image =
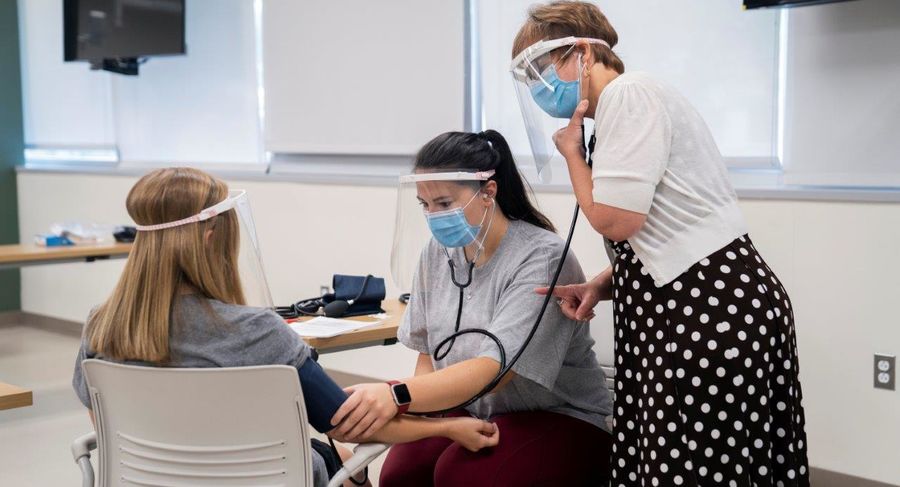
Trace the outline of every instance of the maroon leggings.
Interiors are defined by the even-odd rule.
[[[539,411],[503,414],[492,419],[499,427],[500,439],[498,446],[474,453],[447,439],[433,438],[392,446],[381,471],[380,482],[381,487],[409,487],[552,486],[581,486],[600,485],[608,476],[612,437],[604,431],[584,421],[556,413]],[[462,416],[458,413],[451,416]]]

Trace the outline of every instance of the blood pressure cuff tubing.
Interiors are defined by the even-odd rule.
[[[326,295],[323,300],[326,304],[332,301],[339,300],[347,301],[356,299],[354,303],[350,305],[344,317],[375,314],[384,312],[381,305],[386,295],[384,278],[370,277],[361,296],[360,293],[366,278],[365,276],[355,276],[334,274],[332,287],[334,291],[333,295]]]

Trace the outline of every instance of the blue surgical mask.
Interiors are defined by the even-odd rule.
[[[428,225],[435,239],[442,245],[449,248],[463,247],[472,243],[481,231],[482,225],[470,225],[463,210],[474,200],[477,194],[462,207],[438,212],[426,214]]]
[[[541,109],[553,118],[571,118],[574,114],[580,99],[580,91],[579,80],[564,81],[559,78],[555,65],[551,65],[542,73],[542,77],[553,89],[540,82],[531,87],[531,93],[534,100]]]

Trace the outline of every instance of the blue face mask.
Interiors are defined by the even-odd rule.
[[[481,231],[482,225],[471,225],[466,218],[464,210],[475,198],[476,194],[467,204],[460,208],[455,208],[450,210],[426,214],[428,225],[435,239],[442,245],[449,248],[463,247],[472,243]]]
[[[555,65],[551,65],[542,75],[544,79],[553,89],[548,88],[544,83],[538,83],[531,87],[531,93],[534,100],[541,109],[553,118],[571,118],[574,114],[580,99],[580,93],[579,80],[564,81],[559,78]]]

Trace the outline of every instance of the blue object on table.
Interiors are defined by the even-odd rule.
[[[71,240],[64,236],[49,234],[42,234],[35,237],[35,242],[37,245],[49,247],[64,246],[71,246],[75,244]]]

